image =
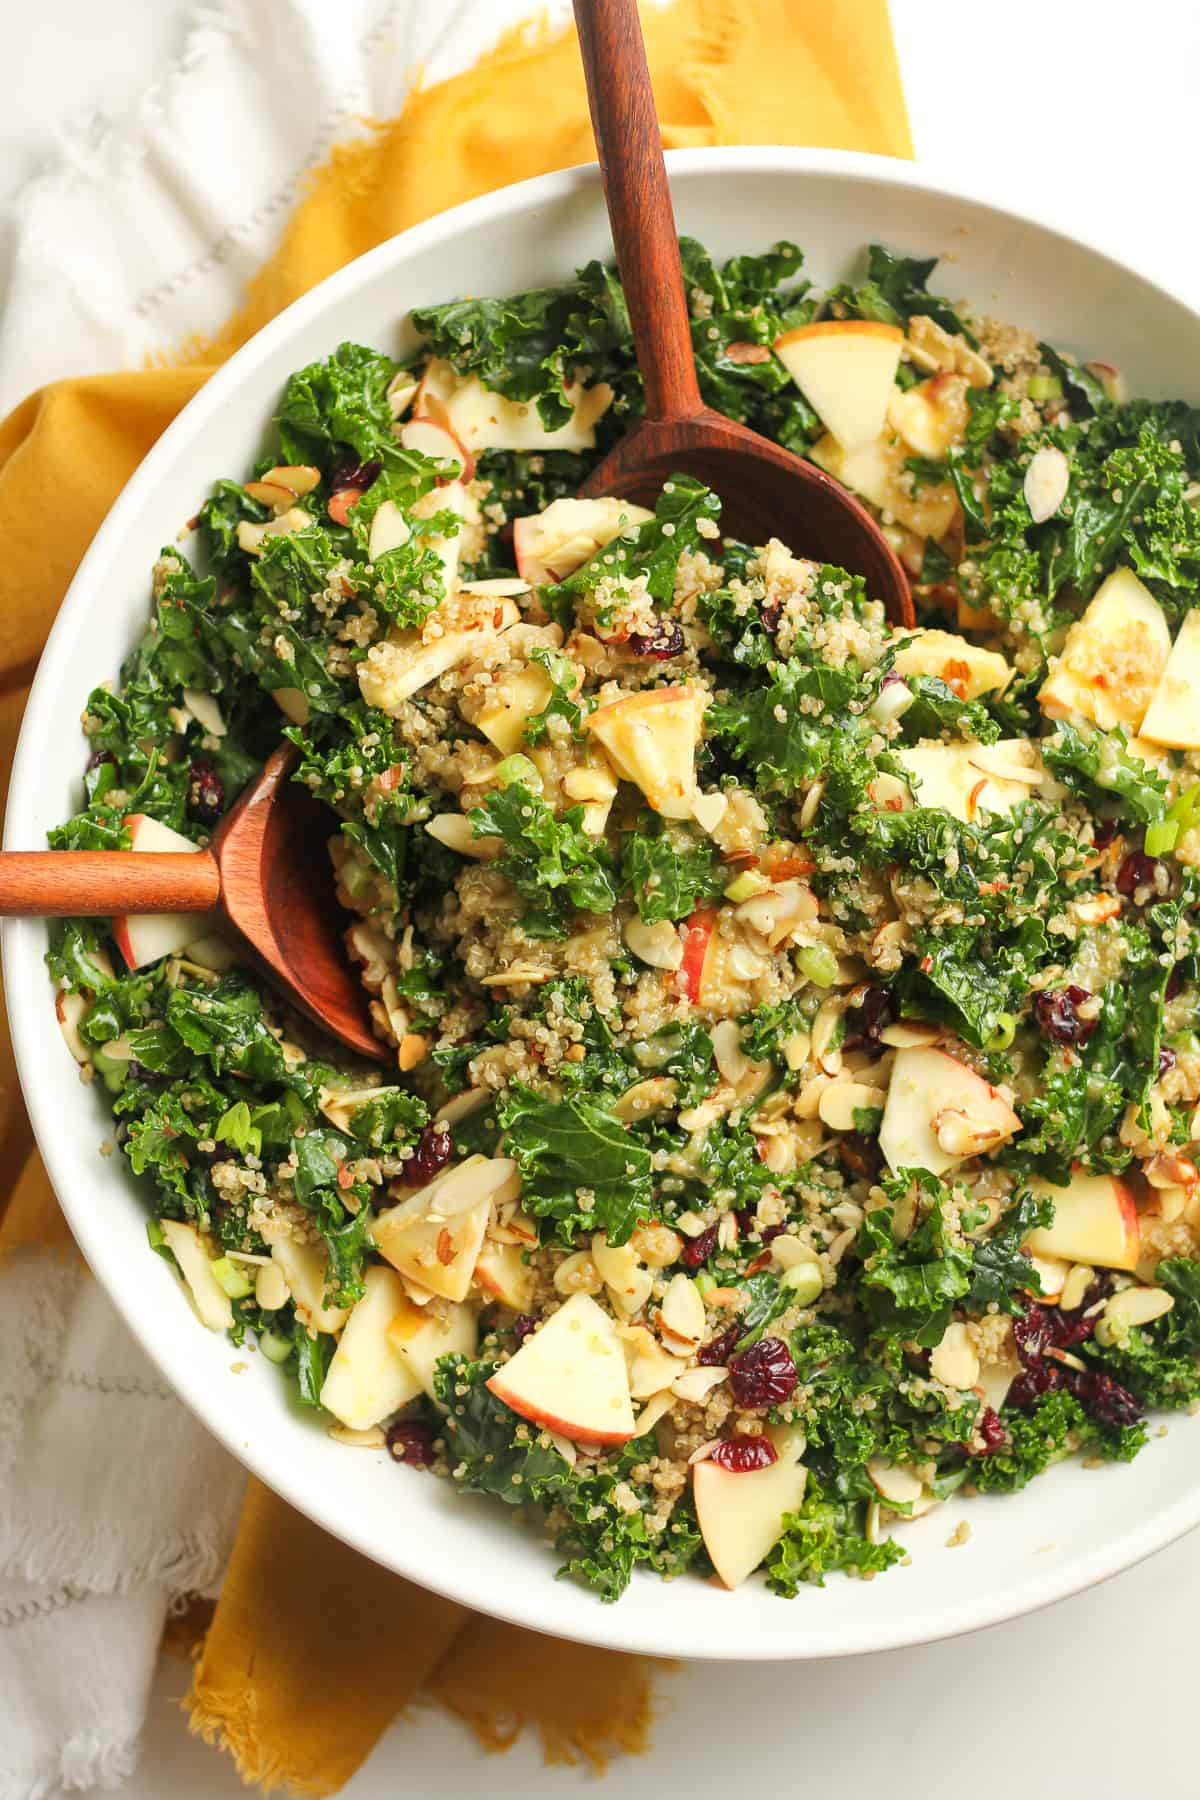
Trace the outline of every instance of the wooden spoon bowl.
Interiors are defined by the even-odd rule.
[[[778,535],[797,553],[864,577],[870,597],[881,600],[893,625],[914,624],[911,590],[901,563],[866,508],[822,470],[703,404],[698,385],[676,227],[636,0],[575,0],[575,15],[614,246],[645,391],[646,414],[594,470],[580,491],[585,497],[611,495],[651,505],[673,472],[700,478],[722,498],[724,531],[758,545]]]

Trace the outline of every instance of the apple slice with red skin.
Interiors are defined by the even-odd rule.
[[[1128,1271],[1136,1269],[1140,1253],[1140,1220],[1131,1188],[1113,1175],[1072,1172],[1067,1187],[1056,1187],[1038,1176],[1028,1180],[1035,1197],[1048,1197],[1055,1205],[1053,1224],[1032,1230],[1023,1246],[1034,1255],[1061,1258],[1065,1261]]]
[[[673,687],[641,690],[601,705],[586,721],[586,729],[600,742],[619,775],[639,787],[653,809],[668,819],[690,819],[696,794],[695,755],[700,738],[707,695],[697,686],[682,685]]]
[[[533,587],[563,580],[621,533],[654,517],[647,508],[615,498],[602,497],[593,499],[563,498],[553,502],[540,513],[521,517],[514,523],[513,542],[518,571]]]
[[[967,1065],[946,1052],[932,1047],[902,1048],[896,1054],[879,1136],[880,1149],[891,1169],[923,1168],[939,1176],[971,1157],[998,1147],[1021,1129],[1021,1119],[1001,1093]]]
[[[787,331],[775,342],[774,350],[834,438],[849,453],[857,450],[881,437],[905,336],[899,327],[874,320],[822,320]]]
[[[140,968],[165,956],[178,953],[195,940],[211,933],[213,926],[212,915],[200,913],[118,915],[112,920],[113,936],[130,971]],[[129,814],[124,822],[130,835],[132,851],[160,853],[198,853],[201,847],[146,814]]]
[[[717,917],[715,909],[696,909],[685,922],[683,956],[677,978],[679,988],[693,1004],[698,1004],[705,962]]]
[[[697,1519],[704,1544],[721,1584],[729,1590],[738,1586],[755,1570],[782,1536],[785,1516],[800,1510],[808,1474],[800,1460],[806,1444],[802,1433],[775,1426],[768,1431],[777,1453],[777,1460],[766,1468],[745,1472],[732,1471],[709,1459],[694,1465],[693,1488]]]
[[[598,1444],[621,1444],[634,1436],[635,1423],[623,1348],[612,1318],[588,1295],[575,1294],[526,1340],[510,1361],[498,1368],[487,1384],[490,1391],[520,1416],[571,1439]]]
[[[499,1243],[486,1238],[475,1264],[474,1280],[483,1291],[517,1314],[527,1311],[533,1299],[533,1276],[517,1245]]]

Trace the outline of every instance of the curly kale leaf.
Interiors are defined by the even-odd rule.
[[[823,775],[827,783],[821,809],[842,816],[865,801],[869,785],[888,758],[873,759],[866,747],[876,729],[866,712],[849,712],[848,701],[872,698],[872,691],[852,662],[838,668],[793,658],[778,667],[769,683],[758,682],[711,706],[706,715],[707,736],[753,774],[759,788],[791,794]]]
[[[866,1538],[865,1500],[846,1501],[835,1498],[810,1476],[799,1512],[785,1515],[783,1535],[765,1562],[767,1582],[772,1591],[786,1598],[795,1598],[802,1584],[824,1586],[826,1575],[840,1571],[859,1578],[881,1573],[904,1559],[904,1548],[892,1538],[873,1544]]]
[[[1051,1225],[1054,1211],[1052,1199],[1037,1198],[1024,1189],[1007,1208],[991,1234],[975,1245],[967,1303],[974,1311],[983,1312],[993,1305],[1000,1311],[1012,1313],[1022,1309],[1017,1297],[1024,1292],[1040,1292],[1040,1281],[1023,1246],[1031,1230]]]
[[[348,451],[359,461],[406,462],[407,458],[393,432],[394,423],[386,391],[399,365],[376,350],[346,341],[329,357],[295,372],[288,380],[277,417],[283,457],[287,464],[317,464],[327,475],[347,459]]]
[[[1127,737],[1121,726],[1108,733],[1083,722],[1073,723],[1064,721],[1038,744],[1046,764],[1069,786],[1079,792],[1092,804],[1110,808],[1114,797],[1119,801],[1119,811],[1143,824],[1154,823],[1164,815],[1167,778],[1129,749]]]
[[[935,677],[918,676],[905,679],[915,699],[902,716],[903,733],[908,742],[939,737],[943,734],[983,744],[993,743],[1000,735],[999,727],[989,715],[983,702],[962,700],[946,683]]]
[[[651,1152],[643,1141],[601,1104],[578,1093],[557,1101],[515,1084],[505,1095],[499,1107],[505,1153],[515,1159],[523,1179],[522,1204],[534,1217],[548,1221],[561,1242],[570,1245],[580,1231],[604,1231],[612,1245],[626,1243],[636,1225],[652,1216]]]
[[[868,246],[868,260],[865,280],[858,284],[842,284],[829,290],[829,299],[838,302],[861,317],[902,326],[914,315],[927,315],[952,334],[961,333],[973,347],[978,341],[946,301],[930,293],[927,283],[937,264],[938,258],[919,259],[900,256],[877,244]]]
[[[683,826],[673,827],[644,814],[638,831],[626,834],[622,845],[621,878],[624,885],[632,890],[641,918],[648,923],[677,920],[688,917],[699,905],[718,896],[727,883],[727,873],[716,858],[711,841]]]
[[[603,843],[588,836],[583,827],[584,807],[574,806],[558,817],[543,799],[520,781],[492,791],[469,814],[475,837],[498,837],[505,846],[495,865],[530,906],[522,925],[530,936],[555,937],[565,935],[568,919],[563,902],[581,910],[607,913],[615,907],[617,898],[610,855]]]
[[[865,1308],[878,1325],[905,1332],[926,1348],[939,1343],[955,1307],[970,1292],[974,1261],[972,1249],[959,1239],[952,1213],[959,1195],[927,1171],[904,1169],[885,1179],[883,1188],[893,1202],[901,1201],[916,1186],[917,1220],[910,1234],[902,1240],[896,1237],[892,1210],[885,1207],[866,1213],[856,1248],[863,1261],[859,1275]]]

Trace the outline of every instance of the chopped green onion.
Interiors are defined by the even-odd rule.
[[[495,771],[496,780],[503,789],[520,781],[535,792],[541,792],[543,787],[542,778],[533,762],[525,755],[518,753],[505,758],[497,767]]]
[[[225,1256],[211,1260],[212,1273],[223,1290],[231,1299],[240,1299],[248,1297],[253,1291],[253,1283],[247,1279],[242,1269]]]
[[[747,870],[737,876],[724,890],[724,897],[734,903],[738,903],[760,895],[769,889],[771,883],[756,870]]]
[[[282,1364],[288,1360],[292,1352],[293,1346],[292,1340],[272,1330],[261,1330],[258,1334],[258,1345],[263,1354],[273,1363]]]
[[[789,1292],[794,1303],[804,1306],[812,1304],[822,1292],[824,1283],[820,1268],[816,1263],[800,1262],[785,1270],[781,1278],[781,1287]]]
[[[1016,1019],[1013,1014],[1005,1012],[999,1015],[996,1028],[987,1041],[985,1047],[989,1051],[1002,1051],[1008,1049],[1014,1041],[1016,1030]]]
[[[703,1299],[711,1291],[716,1289],[717,1283],[713,1275],[706,1270],[702,1270],[693,1277],[694,1285]]]
[[[838,960],[836,954],[826,945],[819,944],[802,947],[797,954],[797,963],[802,973],[817,986],[827,988],[833,985],[837,978],[838,970]]]
[[[1055,374],[1032,375],[1028,382],[1027,391],[1031,399],[1038,401],[1061,398],[1063,391],[1061,379]]]
[[[1181,833],[1181,824],[1176,820],[1165,818],[1146,827],[1144,838],[1145,853],[1150,856],[1160,856],[1173,851]]]
[[[1178,826],[1180,835],[1200,822],[1200,783],[1195,783],[1178,796],[1168,809],[1166,816],[1167,820],[1172,821]],[[1149,833],[1147,833],[1147,848],[1149,853]]]

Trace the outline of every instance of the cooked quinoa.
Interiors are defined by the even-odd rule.
[[[569,1571],[612,1600],[639,1564],[737,1583],[757,1570],[784,1596],[834,1570],[870,1577],[907,1557],[889,1530],[957,1496],[1016,1489],[1064,1454],[1126,1462],[1147,1442],[1146,1413],[1200,1402],[1200,1034],[1200,654],[1193,603],[1200,562],[1200,412],[1125,398],[1119,376],[930,292],[932,266],[871,248],[864,280],[814,295],[791,244],[718,266],[682,246],[705,399],[827,468],[870,503],[911,576],[919,628],[895,630],[860,579],[807,558],[804,543],[744,544],[722,533],[721,498],[681,472],[646,506],[573,497],[591,467],[641,409],[641,389],[613,274],[593,264],[563,289],[419,310],[422,349],[405,364],[353,343],[292,376],[254,478],[219,481],[200,511],[194,549],[159,556],[147,635],[86,707],[85,807],[51,838],[65,848],[136,848],[149,827],[203,845],[282,733],[295,745],[294,777],[329,807],[331,871],[389,1069],[359,1064],[288,1011],[216,931],[56,926],[50,961],[69,1047],[112,1098],[116,1142],[145,1186],[151,1243],[175,1268],[203,1324],[267,1355],[337,1437],[499,1497],[544,1531]]]

